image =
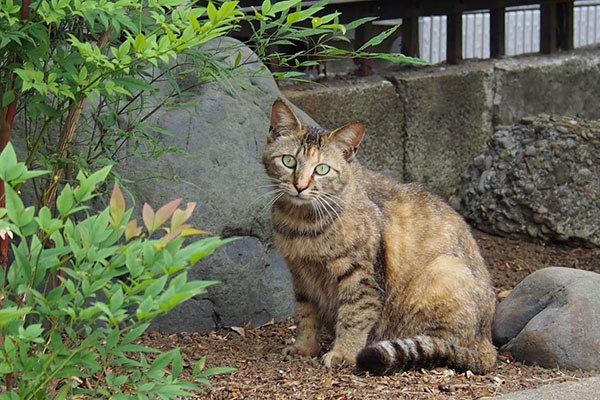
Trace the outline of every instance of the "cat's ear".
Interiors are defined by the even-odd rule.
[[[328,135],[331,141],[342,149],[345,158],[349,163],[353,160],[357,150],[362,140],[365,129],[365,125],[360,122],[352,122],[344,126],[335,130]]]
[[[300,122],[290,107],[281,99],[277,99],[273,104],[270,124],[269,138],[269,142],[272,142],[280,136],[287,135],[292,135],[298,133],[301,129],[301,124]]]

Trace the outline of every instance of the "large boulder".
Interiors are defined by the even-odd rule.
[[[185,153],[169,153],[146,163],[134,157],[118,166],[119,174],[133,182],[127,185],[140,205],[146,202],[156,208],[175,198],[183,198],[184,202],[198,202],[191,222],[194,226],[217,235],[242,237],[237,241],[230,243],[196,265],[189,276],[194,279],[219,280],[220,284],[210,287],[207,294],[189,301],[154,323],[151,328],[166,331],[196,331],[243,324],[250,321],[256,325],[274,319],[282,319],[292,316],[294,301],[289,274],[283,260],[272,246],[268,188],[269,181],[260,162],[268,134],[271,106],[275,99],[283,97],[274,81],[252,52],[235,41],[227,40],[212,43],[213,49],[224,57],[229,56],[224,62],[235,62],[238,52],[246,65],[234,84],[232,91],[217,83],[197,85],[184,100],[193,107],[163,107],[145,122],[167,130],[173,135],[164,139],[168,145],[183,149]],[[302,112],[296,109],[304,123],[316,124]],[[194,86],[194,77],[190,77],[181,86]],[[175,178],[165,180],[156,177]]]
[[[517,360],[550,368],[558,367],[567,369],[600,370],[600,293],[600,274],[592,272],[562,267],[551,267],[534,272],[517,285],[507,298],[499,304],[495,313],[492,330],[494,343]]]
[[[482,154],[477,156],[465,171],[450,203],[479,229],[502,236],[535,238],[547,241],[569,241],[573,243],[600,246],[600,224],[590,222],[600,220],[600,121],[566,117],[552,117],[542,114],[535,118],[524,118],[513,126],[499,126]]]

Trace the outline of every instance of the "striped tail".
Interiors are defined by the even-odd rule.
[[[375,342],[362,349],[357,356],[356,364],[359,369],[375,375],[385,375],[400,371],[423,368],[429,369],[439,366],[446,366],[463,371],[470,370],[475,373],[482,374],[491,370],[496,360],[496,350],[490,343],[483,343],[485,350],[481,356],[477,351],[457,345],[445,339],[424,335],[418,335],[413,337]]]

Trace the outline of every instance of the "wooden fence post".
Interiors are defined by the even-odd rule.
[[[490,58],[500,58],[506,54],[505,49],[505,8],[503,7],[490,9]]]
[[[462,59],[462,11],[457,11],[447,15],[447,64],[458,64]]]

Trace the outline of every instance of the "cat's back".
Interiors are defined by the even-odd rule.
[[[382,237],[386,244],[388,261],[398,265],[405,265],[412,268],[427,264],[437,257],[443,254],[459,257],[475,272],[487,279],[488,273],[485,263],[480,254],[478,246],[471,233],[470,229],[462,217],[438,196],[429,192],[417,183],[401,184],[383,175],[361,167],[361,180],[368,194],[369,199],[381,210],[384,219]]]

